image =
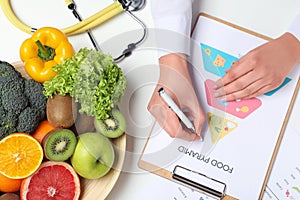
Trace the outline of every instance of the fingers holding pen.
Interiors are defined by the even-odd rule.
[[[147,108],[156,119],[160,125],[170,136],[190,141],[200,139],[199,135],[194,133],[195,132],[200,133],[202,123],[200,119],[195,117],[200,113],[191,113],[196,121],[190,121],[182,109],[189,108],[190,111],[198,110],[199,105],[197,97],[194,90],[189,72],[188,63],[185,55],[179,54],[170,54],[163,56],[159,59],[160,69],[160,76],[156,87],[153,93]],[[162,95],[158,91],[162,86],[167,95]],[[166,98],[170,100],[166,102]],[[191,130],[197,130],[193,132]]]
[[[195,94],[194,98],[190,98],[195,100],[190,100],[187,105],[185,105],[183,110],[186,115],[193,124],[195,129],[194,135],[195,134],[197,134],[202,141],[201,135],[202,129],[206,119],[206,116],[202,108],[198,102],[197,99],[196,95]],[[193,96],[192,93],[191,96]]]
[[[200,133],[201,133],[202,126],[205,120],[205,116],[199,104],[195,93],[191,91],[189,97],[184,99],[181,104],[175,103],[165,92],[161,93],[160,94],[160,95],[164,100],[172,111],[176,114],[177,118],[178,119],[173,119],[171,120],[178,121],[179,121],[181,125],[179,129],[177,129],[181,131],[174,137],[177,137],[182,138],[186,140],[190,140],[192,137],[192,140],[196,140],[201,139]],[[162,87],[160,91],[164,91]],[[180,107],[177,105],[181,105]]]
[[[153,116],[157,119],[157,121],[161,127],[165,130],[170,137],[175,138],[179,138],[188,141],[192,141],[200,139],[199,135],[193,133],[189,130],[185,128],[176,114],[167,106],[162,106],[160,103],[159,105],[155,105],[151,107],[150,111]]]
[[[195,134],[192,134],[189,130],[185,129],[183,124],[181,122],[177,115],[164,100],[160,97],[158,92],[157,92],[152,96],[152,97],[149,104],[148,103],[148,108],[149,112],[153,115],[161,127],[167,132],[170,137],[175,138],[179,138],[183,139],[187,141],[191,141],[196,140],[201,138]],[[171,95],[175,102],[177,103],[177,99],[175,98]],[[160,88],[158,85],[155,90],[158,91]]]

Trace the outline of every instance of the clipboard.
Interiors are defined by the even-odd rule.
[[[157,133],[157,123],[154,123],[144,147],[138,162],[138,166],[142,169],[183,185],[207,195],[215,199],[230,200],[240,199],[241,198],[228,192],[229,187],[226,181],[223,181],[213,174],[208,175],[205,169],[194,170],[193,167],[189,167],[185,166],[185,163],[180,163],[181,158],[175,159],[169,162],[169,166],[165,166],[157,161],[156,161],[162,154],[159,153],[150,159],[146,158],[148,152],[146,152]],[[288,95],[288,100],[284,109],[283,115],[279,121],[281,122],[278,127],[278,134],[273,139],[271,151],[270,149],[266,165],[263,171],[263,175],[261,178],[260,188],[258,198],[262,199],[264,191],[276,157],[291,111],[300,85],[299,74],[300,74],[299,69],[294,69],[297,71],[291,72],[297,74],[291,79],[293,79],[292,83],[285,83],[273,91],[264,95],[265,100],[276,93],[274,98],[279,98],[275,96],[280,94],[280,88],[288,87],[293,91]],[[262,40],[261,43],[271,40],[271,38],[265,36],[215,17],[204,13],[200,13],[193,28],[192,35],[197,33],[197,31],[201,31],[201,33],[205,33],[207,27],[206,22],[200,22],[200,20],[205,19],[208,23],[211,21],[218,24],[218,26],[223,26],[251,37],[257,38]],[[193,152],[193,157],[196,153],[197,159],[207,164],[211,160],[197,152]],[[211,102],[207,101],[207,106],[218,113],[225,111]],[[201,46],[203,44],[196,43],[202,47],[200,48],[201,52],[196,55],[203,53],[211,54],[210,48],[214,49],[210,46]],[[205,71],[216,78],[223,72],[218,71],[217,73],[213,69],[208,67]],[[246,117],[251,118],[248,116],[237,116],[232,117],[241,121],[246,119]],[[159,136],[160,138],[155,142],[159,142],[162,140],[172,140],[174,139],[165,139],[169,136]],[[240,180],[240,184],[249,187],[247,180]],[[197,66],[203,64],[206,59],[202,58],[201,62],[196,63]],[[222,52],[217,50],[216,58],[218,55],[222,58]],[[176,146],[179,140],[168,144]],[[246,50],[252,50],[255,46],[250,45]],[[225,171],[229,171],[230,167],[222,169]],[[230,40],[224,45],[228,45],[228,42],[234,47]],[[259,108],[255,108],[253,112],[258,112]],[[214,166],[219,168],[218,163]],[[207,83],[204,88],[208,88]],[[207,132],[211,131],[207,127]],[[204,102],[200,98],[200,102]],[[253,118],[254,114],[250,114]],[[172,153],[168,156],[172,157]],[[192,84],[197,84],[197,81]],[[248,52],[245,50],[244,54]],[[203,88],[201,95],[204,91],[204,90]],[[231,116],[232,112],[228,114]],[[225,165],[221,164],[223,168]],[[199,28],[200,24],[202,29]],[[253,44],[257,46],[259,44]],[[227,58],[231,58],[224,55]]]

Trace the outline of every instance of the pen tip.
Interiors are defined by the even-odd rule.
[[[204,140],[200,133],[197,133],[196,130],[193,130],[193,134],[194,133],[201,138],[198,140],[201,142],[205,141]]]

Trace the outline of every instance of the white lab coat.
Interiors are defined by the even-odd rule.
[[[151,9],[153,18],[154,26],[156,30],[157,44],[158,51],[159,53],[159,57],[172,52],[183,53],[189,55],[190,49],[190,38],[192,15],[192,0],[151,0]]]
[[[186,37],[180,39],[172,40],[175,38],[170,37],[170,34],[164,35],[160,34],[158,42],[159,49],[168,48],[172,52],[177,52],[184,53],[189,55],[189,42],[188,38],[189,38],[191,30],[192,10],[192,0],[151,0],[151,7],[154,24],[156,29],[165,30],[176,32],[181,35]],[[300,13],[294,20],[289,27],[287,31],[293,34],[300,42]],[[166,51],[164,52],[159,52],[160,56],[161,56],[169,52]],[[169,45],[166,44],[168,40]]]
[[[298,14],[289,27],[288,32],[290,32],[292,34],[300,41],[300,14]]]

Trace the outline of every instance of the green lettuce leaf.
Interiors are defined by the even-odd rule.
[[[125,92],[126,86],[126,77],[122,74],[122,69],[115,64],[113,58],[109,55],[104,54],[103,52],[85,48],[81,48],[79,52],[73,55],[72,58],[65,60],[61,65],[57,65],[52,69],[59,73],[53,78],[51,80],[44,83],[44,93],[46,97],[51,97],[55,94],[66,95],[64,94],[69,94],[74,98],[76,102],[80,103],[80,107],[79,112],[95,117],[98,119],[107,119],[111,114],[112,108],[117,106]]]

